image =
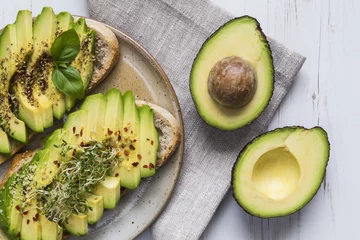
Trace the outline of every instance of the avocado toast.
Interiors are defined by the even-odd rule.
[[[88,224],[96,223],[101,217],[104,209],[113,209],[127,189],[135,189],[139,185],[141,178],[152,176],[158,168],[164,164],[178,146],[180,139],[180,133],[178,124],[174,117],[167,111],[155,105],[141,101],[137,101],[129,90],[122,95],[118,89],[112,89],[103,94],[96,94],[88,96],[80,108],[68,116],[63,128],[56,130],[47,140],[42,149],[31,151],[16,155],[13,162],[1,184],[0,223],[10,237],[25,239],[61,239],[64,229],[74,235],[85,235],[88,230]]]
[[[63,12],[56,15],[51,8],[45,7],[39,16],[33,19],[30,11],[25,10],[19,11],[15,23],[6,26],[0,36],[1,47],[0,52],[1,67],[0,72],[3,82],[0,87],[0,99],[2,106],[0,114],[0,143],[0,164],[7,160],[24,146],[39,132],[43,131],[54,124],[54,119],[61,119],[65,113],[71,109],[76,102],[76,98],[61,92],[55,87],[52,81],[52,74],[56,66],[50,56],[51,47],[54,41],[63,33],[70,29],[74,29],[78,36],[80,44],[79,52],[74,60],[67,64],[78,71],[82,79],[85,93],[89,92],[107,76],[119,59],[119,43],[114,33],[104,25],[93,21],[87,21],[83,18],[73,17],[68,12]]]

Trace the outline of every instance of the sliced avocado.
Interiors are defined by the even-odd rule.
[[[63,229],[62,227],[57,225],[56,223],[49,220],[42,214],[39,214],[39,219],[41,227],[41,239],[44,240],[62,240],[63,233]]]
[[[104,201],[102,196],[99,196],[91,194],[87,194],[86,197],[86,202],[89,209],[88,208],[87,214],[88,218],[88,222],[89,224],[93,224],[99,221],[101,218],[103,214],[104,206]]]
[[[88,30],[85,19],[80,17],[73,25],[74,30],[76,31],[79,37],[80,43],[80,51],[75,59],[70,65],[74,67],[79,71],[84,85],[84,89],[87,89],[88,86],[92,77],[94,66],[93,60],[94,56],[95,42],[95,32],[92,30]],[[68,111],[73,107],[76,101],[76,98],[70,96],[66,96],[65,103],[66,103],[66,107]]]
[[[46,106],[50,103],[52,107],[52,114],[56,119],[61,119],[65,113],[65,98],[64,94],[57,89],[53,83],[52,78],[52,73],[55,66],[50,55],[50,50],[51,46],[55,39],[58,28],[57,22],[59,21],[51,8],[47,7],[44,7],[41,14],[36,18],[34,25],[34,52],[39,51],[40,55],[40,59],[41,65],[34,70],[40,70],[40,72],[35,71],[35,75],[36,81],[34,85],[34,92],[40,94],[41,101],[39,101],[40,105],[41,105],[43,101]],[[38,42],[39,39],[42,42]]]
[[[17,40],[18,48],[20,52],[19,57],[20,66],[17,73],[14,77],[12,87],[12,92],[15,96],[18,103],[18,107],[17,111],[20,119],[22,119],[30,129],[36,132],[43,132],[44,128],[43,125],[42,115],[39,109],[28,98],[26,92],[26,85],[27,79],[31,76],[26,74],[26,62],[28,58],[33,52],[33,39],[32,16],[30,11],[26,10],[23,10],[18,12],[17,18],[15,23],[16,27],[17,35]]]
[[[235,200],[249,213],[255,216],[262,217],[276,217],[290,214],[302,208],[311,200],[318,190],[325,175],[325,171],[329,157],[330,146],[326,132],[322,128],[318,127],[310,129],[306,129],[302,127],[285,127],[267,133],[255,139],[242,150],[233,168],[232,179],[232,186]]]
[[[140,160],[140,169],[141,177],[143,178],[151,176],[155,174],[156,163],[157,157],[157,152],[159,147],[159,143],[158,134],[154,124],[154,114],[151,108],[146,105],[144,105],[139,108],[140,122],[139,150],[138,155],[137,155]]]
[[[18,59],[21,65],[25,65],[25,63],[21,63],[25,61],[26,61],[31,54],[33,50],[33,43],[32,36],[33,38],[32,27],[32,12],[28,10],[20,10],[17,15],[16,21],[15,22],[17,34],[17,43],[19,54],[19,59]]]
[[[16,65],[18,61],[19,51],[17,44],[16,24],[10,24],[5,27],[2,32],[0,36],[0,62],[1,60],[0,75],[2,84],[0,86],[0,102],[1,106],[0,113],[0,124],[3,130],[11,137],[23,143],[26,143],[28,139],[26,126],[24,122],[17,118],[11,110],[8,96],[10,88],[10,81],[16,70],[17,70]],[[4,138],[5,143],[9,141],[7,138]]]
[[[0,191],[0,227],[5,230],[11,237],[15,237],[19,235],[21,230],[22,218],[21,206],[23,201],[23,189],[21,184],[17,181],[17,177],[14,173],[7,181]]]
[[[10,142],[6,133],[1,129],[0,130],[0,143],[1,141],[0,148],[0,154],[10,154],[11,152],[11,147]]]
[[[66,12],[61,12],[56,16],[57,24],[56,37],[58,36],[65,31],[66,31],[73,27],[72,26],[74,22],[73,16],[70,13]]]
[[[114,88],[109,90],[108,90],[105,95],[107,101],[104,127],[105,125],[105,135],[108,136],[115,136],[119,130],[121,132],[122,130],[124,114],[123,100],[121,94],[121,93],[118,89]]]
[[[120,199],[120,177],[116,177],[106,176],[104,179],[99,181],[95,186],[93,190],[93,193],[98,196],[102,196],[103,198],[104,209],[111,209],[115,208],[117,204]]]
[[[67,231],[73,235],[78,236],[82,236],[87,234],[88,232],[88,224],[87,215],[83,214],[78,214],[80,215],[75,214],[71,214],[67,221],[64,223],[64,227]]]
[[[87,119],[86,126],[84,129],[85,136],[83,138],[87,139],[95,140],[101,143],[104,138],[105,134],[104,133],[104,118],[106,110],[107,101],[104,95],[100,93],[98,94],[94,94],[87,97],[84,102],[80,108],[82,110],[86,110],[88,113]]]
[[[233,130],[242,127],[256,119],[268,104],[273,92],[274,86],[274,72],[273,61],[270,48],[266,38],[262,31],[260,26],[256,19],[248,16],[244,16],[230,21],[221,27],[205,41],[195,59],[192,67],[190,79],[190,90],[199,115],[203,118],[206,123],[222,130]],[[214,87],[219,95],[231,105],[232,101],[237,102],[230,107],[220,103],[217,95],[213,94],[212,81],[213,72],[218,72],[219,74],[213,77],[218,80],[219,85]],[[236,101],[244,101],[241,107],[233,105],[241,104]]]
[[[54,68],[54,64],[50,55],[50,48],[55,38],[56,26],[56,17],[51,7],[44,7],[41,12],[34,21],[33,30],[33,36],[34,50],[27,67],[27,73],[31,75],[26,84],[28,89],[31,90],[28,97],[35,107],[39,107],[42,114],[43,123],[44,129],[53,126],[53,104],[52,100],[56,100],[58,94],[56,92],[52,92],[53,89],[56,89],[51,80],[51,74]],[[54,106],[58,103],[59,107],[61,102],[54,102]],[[53,93],[50,99],[49,93]]]
[[[40,214],[39,213],[36,206],[37,202],[36,199],[32,199],[34,200],[31,200],[30,205],[24,208],[23,213],[21,232],[21,238],[24,239],[29,239],[40,240],[41,238],[41,227],[39,219]]]
[[[130,189],[135,189],[139,184],[141,179],[140,174],[140,168],[139,159],[137,155],[139,141],[133,141],[138,140],[139,134],[139,114],[135,102],[134,94],[130,91],[126,91],[123,97],[124,101],[124,115],[122,141],[126,142],[123,154],[124,160],[120,164],[121,186]]]
[[[79,110],[70,114],[69,115],[64,125],[64,129],[68,131],[68,141],[67,141],[70,145],[75,146],[79,145],[83,140],[85,135],[85,130],[87,127],[87,122],[88,114],[87,110]]]

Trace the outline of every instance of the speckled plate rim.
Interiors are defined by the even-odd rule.
[[[154,223],[161,214],[165,208],[172,197],[174,191],[179,178],[182,167],[183,162],[184,150],[184,127],[182,114],[178,98],[172,85],[167,75],[161,66],[153,56],[140,44],[128,35],[121,31],[109,25],[91,18],[77,15],[72,15],[75,17],[82,17],[88,20],[98,22],[109,28],[111,30],[119,37],[126,41],[138,51],[153,67],[155,71],[159,74],[161,78],[165,83],[168,88],[169,89],[176,107],[175,111],[176,110],[179,117],[180,137],[180,143],[176,151],[179,151],[179,155],[180,161],[178,164],[179,167],[176,173],[175,180],[175,184],[171,187],[170,192],[162,207],[159,210],[149,222],[148,224],[144,225],[143,229],[136,235],[132,238],[134,239],[141,235],[144,232]]]

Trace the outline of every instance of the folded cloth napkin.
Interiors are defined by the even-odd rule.
[[[231,170],[239,151],[252,139],[265,131],[273,115],[287,91],[292,84],[295,76],[303,65],[305,58],[271,39],[269,40],[274,60],[275,72],[275,87],[271,102],[263,113],[251,124],[237,131],[226,132],[218,130],[207,125],[198,115],[192,100],[189,88],[189,77],[193,61],[202,44],[215,30],[233,17],[208,1],[186,0],[101,0],[103,1],[89,0],[89,9],[91,17],[108,24],[126,33],[140,43],[154,56],[164,69],[173,85],[181,105],[185,126],[185,150],[183,166],[179,179],[171,200],[162,214],[153,225],[151,230],[154,239],[174,240],[179,239],[198,239],[201,235],[230,186]]]

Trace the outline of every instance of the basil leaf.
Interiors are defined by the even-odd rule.
[[[74,29],[69,29],[58,36],[53,43],[51,47],[51,55],[55,62],[60,63],[69,63],[76,58],[77,55],[80,50],[80,41],[78,35]]]
[[[66,69],[68,66],[64,63],[59,63],[58,66],[59,68]]]
[[[63,69],[55,68],[55,69],[52,74],[52,80],[57,89],[62,92],[70,96],[77,97],[75,98],[82,99],[84,96],[84,87],[80,74],[78,70],[71,66],[67,67],[69,68]]]

